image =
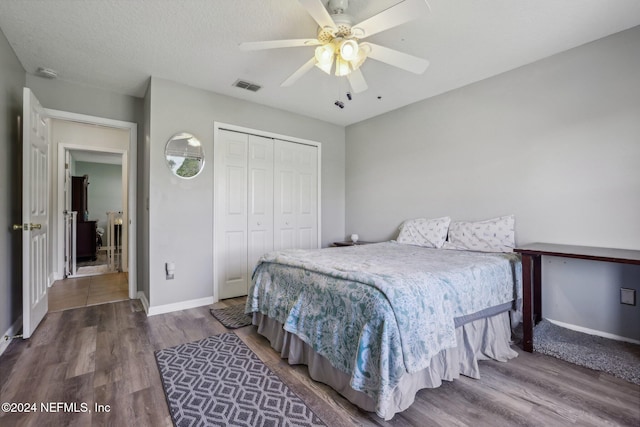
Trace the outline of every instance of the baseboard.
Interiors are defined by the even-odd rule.
[[[137,294],[137,298],[140,299],[141,302],[145,311],[145,313],[149,314],[149,303],[146,296],[142,291],[138,291]]]
[[[7,348],[11,342],[11,339],[6,339],[7,335],[9,337],[16,335],[22,328],[22,314],[16,320],[9,328],[1,338],[0,336],[0,355],[2,355]]]
[[[147,314],[149,316],[167,313],[204,306],[213,304],[214,302],[213,296],[199,299],[184,301],[177,303],[156,306],[152,306],[148,307]]]
[[[58,272],[54,272],[53,274],[53,278],[52,280],[50,279],[49,287],[53,286],[54,283],[59,280],[63,280],[64,279],[64,275],[59,274]]]
[[[579,332],[619,341],[627,342],[635,344],[640,344],[640,340],[636,340],[631,338],[624,337],[609,333],[591,329],[558,321],[552,319],[544,318],[554,324],[561,327]]]

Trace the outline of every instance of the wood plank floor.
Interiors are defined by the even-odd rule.
[[[228,330],[209,314],[209,306],[150,317],[146,316],[138,300],[119,302],[48,313],[30,340],[14,340],[0,358],[0,401],[5,402],[65,402],[86,403],[92,410],[95,403],[109,406],[109,412],[15,414],[0,412],[0,426],[172,426],[153,351],[226,332],[234,332],[330,426],[511,426],[515,425],[546,426],[640,426],[640,387],[608,375],[566,363],[544,355],[520,352],[519,357],[506,363],[489,361],[480,363],[481,380],[461,378],[435,389],[420,391],[412,407],[386,422],[371,414],[360,411],[327,387],[309,379],[305,367],[288,365],[251,326],[232,331]],[[237,299],[217,303],[216,308],[242,301]]]

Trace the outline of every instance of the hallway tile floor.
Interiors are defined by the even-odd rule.
[[[56,281],[49,290],[48,300],[49,308],[49,312],[61,311],[69,309],[125,300],[129,299],[127,273],[115,273],[108,274],[67,279]]]

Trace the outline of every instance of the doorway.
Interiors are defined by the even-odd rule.
[[[127,224],[123,217],[123,208],[126,204],[126,187],[123,182],[122,154],[105,151],[70,150],[65,148],[64,193],[65,204],[64,217],[64,277],[71,278],[108,274],[123,272],[123,256],[125,244],[122,239]]]
[[[118,282],[117,300],[122,298],[122,287],[124,282],[127,298],[137,298],[135,257],[136,249],[135,229],[136,207],[136,174],[137,124],[53,110],[46,110],[51,120],[52,160],[51,177],[53,193],[51,199],[51,227],[52,231],[51,248],[52,284],[57,287],[61,284],[80,284],[92,281],[94,285]],[[78,243],[70,239],[67,224],[69,214],[72,210],[72,176],[83,177],[88,175],[87,210],[82,212],[76,211],[76,222],[80,214],[94,234],[87,240],[93,243],[89,253],[83,253],[81,257],[70,257],[66,252],[72,241],[77,250]],[[81,264],[99,264],[102,260],[106,260],[106,267],[94,268],[89,271],[77,270],[70,275],[69,260],[76,261],[77,267],[99,267]],[[109,302],[101,298],[100,302]]]

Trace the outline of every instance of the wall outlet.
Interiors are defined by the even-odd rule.
[[[620,303],[635,306],[636,304],[636,290],[634,289],[624,288],[620,288]]]

